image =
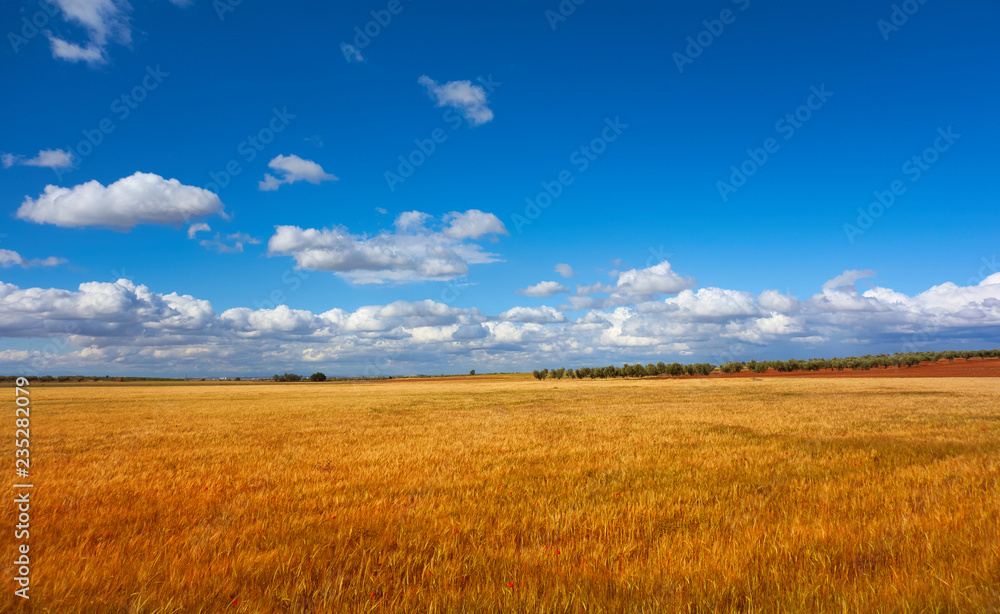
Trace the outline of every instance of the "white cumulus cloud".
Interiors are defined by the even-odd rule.
[[[187,234],[189,239],[193,239],[198,232],[211,232],[211,227],[207,223],[199,222],[190,225],[188,229]]]
[[[28,158],[15,154],[5,153],[0,156],[0,161],[5,169],[16,165],[42,167],[55,169],[56,168],[67,168],[73,166],[73,158],[72,154],[61,149],[49,149],[45,150],[40,150],[36,156],[32,158]]]
[[[642,269],[633,269],[618,274],[617,287],[618,292],[631,295],[672,294],[676,294],[682,290],[694,287],[695,283],[694,278],[679,275],[673,271],[670,262],[664,261],[656,265]]]
[[[555,266],[555,271],[565,278],[571,278],[575,276],[575,272],[569,264],[560,263]]]
[[[50,257],[39,259],[26,259],[17,252],[12,250],[0,249],[0,267],[5,268],[9,268],[15,266],[23,268],[57,266],[67,262],[64,258]]]
[[[37,199],[26,197],[15,215],[20,219],[41,224],[51,224],[63,227],[102,226],[125,230],[140,224],[180,224],[199,216],[216,215],[226,217],[223,204],[217,195],[206,189],[181,184],[177,179],[166,179],[155,174],[138,172],[105,187],[95,180],[70,188],[48,185]]]
[[[260,374],[319,367],[328,372],[373,375],[467,371],[469,363],[505,372],[556,364],[572,367],[628,362],[740,360],[843,355],[930,349],[979,349],[1000,346],[1000,273],[961,285],[944,281],[912,296],[879,285],[861,293],[849,283],[818,284],[815,295],[802,300],[771,290],[758,294],[726,288],[683,289],[673,297],[637,296],[631,304],[591,310],[573,319],[552,306],[512,307],[494,316],[432,300],[400,301],[345,310],[330,303],[322,313],[280,305],[263,308],[235,307],[218,315],[209,301],[176,292],[161,293],[123,278],[115,283],[87,282],[72,290],[18,286],[0,281],[0,338],[22,338],[17,350],[0,350],[0,371],[31,373],[67,373],[109,369],[113,372],[175,373],[179,370]],[[397,221],[396,233],[425,231],[453,240],[425,226],[435,219],[415,211]],[[0,250],[0,262],[19,267],[23,257]],[[61,339],[59,353],[45,352],[52,338]]]
[[[280,177],[265,173],[264,179],[259,182],[259,190],[264,191],[275,191],[283,184],[290,184],[299,181],[306,181],[317,186],[321,181],[335,181],[339,179],[335,176],[325,172],[319,164],[313,161],[304,159],[296,155],[278,155],[268,163],[268,167],[276,171]]]
[[[486,213],[477,209],[472,209],[461,213],[457,212],[451,212],[444,217],[447,224],[443,230],[444,234],[454,239],[477,239],[486,234],[499,234],[508,235],[509,233],[504,224],[493,213]]]
[[[544,281],[537,284],[516,291],[515,293],[520,295],[534,297],[540,297],[547,298],[559,293],[568,293],[569,289],[558,282],[552,281]]]
[[[441,84],[423,74],[417,81],[426,88],[429,96],[440,107],[447,106],[452,107],[462,112],[470,126],[479,126],[492,120],[494,116],[493,112],[488,106],[487,96],[483,87],[472,84],[470,80],[456,81],[451,81]]]
[[[123,0],[53,0],[53,4],[60,10],[62,16],[67,22],[81,27],[87,32],[87,40],[83,43],[72,43],[46,30],[51,47],[53,57],[73,62],[80,61],[95,65],[107,62],[106,49],[111,42],[127,45],[131,43],[130,4]]]
[[[499,314],[498,318],[502,321],[540,324],[551,323],[560,323],[566,321],[565,314],[549,306],[543,306],[541,307],[514,307]]]
[[[507,232],[502,223],[491,214],[471,210],[464,213],[452,213],[443,217],[444,227],[441,231],[427,226],[435,221],[428,214],[417,211],[404,212],[395,219],[395,232],[384,231],[374,236],[353,235],[344,227],[317,229],[278,225],[268,244],[268,255],[289,255],[295,258],[298,268],[304,269],[330,271],[355,284],[374,284],[453,279],[467,274],[469,265],[495,262],[498,258],[470,240],[485,233],[498,234]]]

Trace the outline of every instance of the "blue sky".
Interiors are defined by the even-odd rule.
[[[518,370],[557,365],[825,356],[917,349],[975,349],[1000,343],[996,141],[997,7],[968,2],[794,4],[744,0],[689,3],[418,2],[271,3],[62,1],[0,6],[4,118],[0,191],[7,214],[0,241],[0,370],[32,373],[261,374],[289,370],[350,374]]]

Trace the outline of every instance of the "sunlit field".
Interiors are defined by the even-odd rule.
[[[3,611],[126,613],[207,612],[1000,612],[1000,406],[996,379],[536,380],[519,377],[367,383],[32,386],[32,438],[35,486],[31,533],[33,576],[29,606],[14,596],[11,580],[0,602]],[[14,511],[6,505],[0,548],[12,562]],[[2,439],[3,458],[14,459],[12,437]]]

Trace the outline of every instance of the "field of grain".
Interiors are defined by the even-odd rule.
[[[59,613],[278,612],[995,612],[1000,610],[1000,408],[996,379],[839,379],[540,381],[517,378],[375,383],[32,386],[32,435],[35,486],[31,535],[33,559],[30,611]],[[0,549],[12,562],[14,510],[4,505]],[[8,576],[0,611],[27,611]],[[13,459],[13,422],[2,442],[3,458]]]

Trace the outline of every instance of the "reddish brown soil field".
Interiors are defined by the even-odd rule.
[[[904,367],[874,368],[870,370],[853,371],[848,369],[841,371],[832,370],[779,372],[771,370],[764,373],[755,373],[744,371],[738,374],[713,373],[710,378],[751,378],[774,377],[813,378],[827,378],[846,377],[850,378],[955,377],[1000,377],[1000,358],[974,359],[967,360],[958,358],[951,362],[943,360],[937,363],[925,362],[913,367]],[[423,378],[397,378],[377,381],[377,383],[428,382],[510,379],[519,379],[517,374],[486,374],[473,376],[450,376]],[[699,379],[704,376],[659,376],[659,379]]]
[[[889,377],[893,378],[908,377],[1000,377],[1000,359],[996,358],[979,359],[975,358],[967,361],[959,358],[951,362],[942,360],[937,363],[925,362],[913,367],[890,367],[886,369],[876,368],[869,370],[854,371],[845,369],[844,371],[826,370],[812,372],[806,371],[778,372],[771,370],[761,374],[745,371],[738,374],[714,374],[709,377],[720,378],[787,377],[862,377]]]

